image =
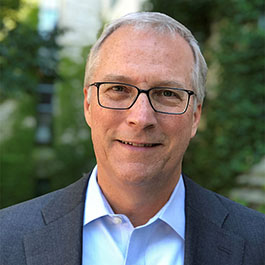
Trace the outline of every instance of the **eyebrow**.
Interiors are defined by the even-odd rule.
[[[168,87],[183,88],[185,88],[185,86],[182,82],[176,81],[170,81],[164,80],[166,81],[159,81],[156,86],[160,86],[164,87],[162,86]]]
[[[155,82],[154,82],[152,86],[153,87],[170,87],[181,88],[185,88],[185,85],[181,82],[173,80],[159,80]],[[122,82],[130,84],[134,84],[133,79],[127,76],[122,75],[108,74],[103,79],[103,81],[108,81],[113,82],[117,81],[118,82]]]
[[[129,83],[133,82],[133,80],[129,77],[121,75],[107,74],[109,75],[107,75],[102,79],[105,81],[113,81]]]

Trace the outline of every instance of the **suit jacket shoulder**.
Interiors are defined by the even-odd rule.
[[[81,232],[82,229],[80,224],[82,224],[84,199],[88,178],[84,177],[75,183],[65,188],[45,195],[7,208],[0,211],[0,264],[6,265],[41,264],[80,264],[78,263],[71,263],[71,258],[67,261],[62,256],[69,258],[64,252],[68,250],[59,246],[63,241],[65,246],[69,245],[69,255],[80,259],[81,248],[77,250],[70,247],[75,242],[69,242],[78,237],[76,246],[80,246]],[[76,235],[71,238],[72,233]]]
[[[186,238],[185,247],[187,262],[184,264],[219,264],[234,265],[238,264],[251,265],[260,265],[264,264],[265,259],[264,255],[265,251],[265,215],[243,206],[209,190],[203,188],[185,176],[184,181],[186,189]]]

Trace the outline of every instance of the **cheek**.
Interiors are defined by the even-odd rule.
[[[101,114],[97,109],[98,108],[91,108],[91,136],[93,144],[96,157],[103,152],[104,153],[103,149],[104,151],[105,142],[106,138],[107,124],[106,125],[107,120],[104,120],[104,116],[103,118]]]
[[[121,115],[116,114],[115,111],[109,110],[110,109],[105,109],[101,107],[97,104],[98,105],[94,105],[91,109],[91,127],[92,137],[96,139],[100,139],[98,141],[106,139],[112,135],[114,131],[118,126],[121,119]]]
[[[177,116],[169,123],[173,126],[170,126],[167,131],[168,131],[169,136],[170,135],[174,142],[179,144],[180,145],[187,145],[192,137],[192,124],[191,117],[186,116],[188,117],[187,118],[182,116]]]

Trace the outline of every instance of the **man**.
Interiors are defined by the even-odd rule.
[[[84,111],[86,120],[91,129],[97,164],[92,173],[66,188],[22,204],[5,209],[1,214],[1,264],[37,265],[60,264],[115,264],[138,265],[142,264],[229,265],[264,265],[265,223],[264,215],[239,205],[221,196],[200,187],[182,174],[182,159],[191,138],[195,136],[201,114],[207,68],[196,41],[188,29],[170,17],[159,13],[134,13],[118,19],[107,27],[92,49],[87,63],[84,90]]]

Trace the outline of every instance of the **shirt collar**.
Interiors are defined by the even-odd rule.
[[[111,214],[113,214],[113,211],[110,206],[102,192],[97,182],[97,166],[95,166],[90,177],[86,193],[86,195],[84,213],[84,221],[83,225],[85,225],[90,222],[101,217]]]
[[[178,233],[183,240],[185,237],[185,188],[182,176],[182,174],[175,188],[168,201],[155,216],[150,219],[147,223],[151,223],[158,219],[160,219],[166,223]],[[83,224],[84,226],[90,222],[101,217],[108,215],[113,215],[114,213],[102,192],[97,182],[97,166],[95,166],[89,180],[88,186],[86,194],[84,213],[84,220]]]
[[[181,174],[178,182],[169,200],[168,201],[159,212],[158,214],[160,219],[167,223],[169,225],[180,235],[182,239],[185,239],[185,188],[182,175]]]

